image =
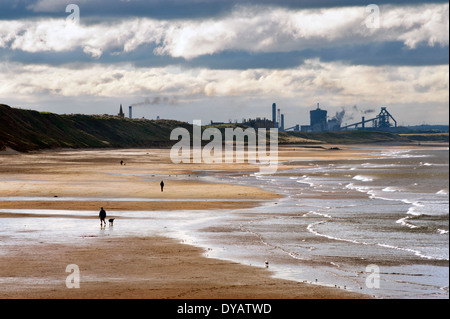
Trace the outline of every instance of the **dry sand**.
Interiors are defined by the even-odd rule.
[[[71,244],[54,244],[42,242],[31,242],[21,245],[3,246],[0,256],[0,298],[7,298],[249,298],[367,298],[367,296],[339,289],[271,278],[270,269],[254,267],[204,257],[201,249],[183,244],[164,237],[126,237],[100,238],[81,238],[79,242]],[[264,200],[277,198],[278,195],[251,187],[201,182],[195,177],[208,171],[225,170],[232,174],[247,174],[259,170],[256,165],[232,164],[171,164],[167,149],[140,150],[49,151],[28,154],[4,153],[0,155],[0,209],[27,208],[82,210],[93,211],[93,223],[97,223],[96,213],[101,205],[109,211],[120,210],[171,210],[180,209],[203,210],[222,208],[246,208],[258,205]],[[280,149],[280,161],[296,159],[345,159],[371,156],[373,150],[364,147],[348,148],[340,150],[310,149],[290,146]],[[131,198],[122,202],[104,200],[64,201],[39,200],[19,201],[9,198],[18,196],[59,197],[82,197]],[[72,263],[79,265],[81,273],[81,289],[67,289],[65,282],[67,275],[66,266]],[[4,212],[0,214],[0,224],[2,218],[26,218],[31,215]],[[166,187],[164,193],[160,193],[159,184],[160,179],[165,179]],[[132,201],[133,198],[153,199],[153,201]],[[56,217],[42,214],[32,217],[51,218]],[[84,216],[66,216],[66,218],[91,218]],[[177,199],[177,201],[158,201],[157,199]],[[279,166],[280,171],[293,166]],[[120,166],[120,160],[124,160],[126,165]]]

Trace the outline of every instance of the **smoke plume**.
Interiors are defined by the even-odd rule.
[[[158,97],[148,98],[148,97],[142,102],[134,103],[130,105],[133,106],[139,106],[152,105],[165,104],[169,104],[173,105],[177,103],[178,101],[178,97],[176,96],[169,97],[165,96],[164,97],[156,96]]]

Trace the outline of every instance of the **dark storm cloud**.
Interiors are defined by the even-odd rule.
[[[431,47],[427,45],[423,45],[413,49],[408,48],[401,42],[382,42],[380,43],[371,43],[367,44],[332,48],[318,51],[311,50],[308,54],[312,57],[320,57],[321,61],[325,62],[342,61],[355,65],[362,65],[381,66],[386,65],[409,66],[440,65],[449,63],[449,46],[442,47],[440,46]]]
[[[335,47],[318,50],[311,50],[284,52],[264,53],[234,52],[227,51],[213,55],[202,56],[192,60],[183,62],[183,64],[193,67],[204,67],[212,69],[250,69],[254,68],[277,69],[285,69],[294,68],[302,64],[307,59],[312,59],[317,58],[324,62],[341,62],[354,65],[385,66],[389,65],[404,66],[440,65],[449,63],[449,47],[438,47],[420,46],[412,50],[405,47],[403,43],[399,42],[389,42],[339,47]]]
[[[103,0],[99,1],[73,0],[1,0],[0,5],[0,19],[14,19],[40,17],[63,17],[67,15],[65,9],[67,5],[73,3],[80,7],[81,15],[86,18],[116,18],[133,16],[140,17],[147,17],[159,19],[173,19],[186,18],[193,19],[197,18],[214,17],[227,14],[237,5],[266,5],[294,9],[329,8],[351,6],[366,6],[371,3],[358,0],[345,0],[341,1],[331,0],[286,0],[282,1],[270,0],[149,0]],[[377,5],[391,4],[396,5],[417,5],[427,3],[448,3],[443,0],[376,0]]]
[[[137,67],[161,67],[173,65],[190,68],[229,69],[251,69],[255,68],[274,69],[285,69],[294,68],[303,64],[305,60],[317,58],[324,62],[342,62],[347,64],[358,65],[381,66],[385,65],[408,66],[442,65],[449,63],[449,47],[432,47],[425,45],[410,49],[400,42],[387,42],[383,43],[374,43],[340,47],[335,47],[316,50],[309,50],[285,52],[255,53],[243,51],[226,51],[211,55],[205,55],[189,60],[163,55],[156,55],[152,53],[156,46],[148,44],[143,45],[128,53],[113,54],[107,52],[98,59],[90,57],[80,49],[67,52],[40,52],[34,53],[19,51],[12,51],[0,48],[0,54],[5,60],[27,64],[44,64],[56,66],[75,63],[76,65],[88,63],[113,64],[129,63]]]

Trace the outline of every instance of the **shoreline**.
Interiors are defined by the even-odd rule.
[[[72,245],[56,244],[37,244],[26,247],[16,248],[15,253],[6,257],[0,256],[2,283],[0,293],[1,299],[178,299],[365,299],[369,298],[368,296],[339,289],[273,278],[270,270],[202,256],[205,252],[197,247],[180,243],[165,237],[104,237],[102,238],[84,238],[83,242]],[[65,272],[67,265],[76,263],[80,270],[80,289],[67,289],[65,282],[66,278],[69,274]],[[5,276],[11,280],[4,280]]]
[[[166,237],[101,236],[97,234],[86,236],[74,244],[35,243],[28,245],[5,246],[8,252],[0,255],[0,297],[5,298],[143,298],[160,299],[164,298],[235,299],[288,299],[293,298],[336,299],[371,298],[366,294],[311,284],[275,278],[269,269],[206,257],[204,249],[188,245]],[[0,177],[5,181],[0,189],[0,197],[25,196],[52,196],[56,189],[60,197],[69,196],[108,196],[153,198],[153,202],[110,202],[106,205],[107,201],[0,201],[0,209],[61,209],[93,211],[92,216],[0,213],[0,219],[14,217],[18,220],[39,220],[43,222],[47,218],[68,218],[91,219],[96,226],[96,211],[99,205],[108,206],[107,210],[112,212],[126,208],[135,211],[157,211],[187,209],[193,212],[206,212],[210,209],[236,209],[254,207],[267,200],[275,200],[282,196],[253,187],[203,182],[197,180],[169,181],[169,191],[161,194],[158,189],[158,183],[161,177],[167,178],[172,177],[168,172],[184,172],[175,178],[189,177],[210,166],[200,165],[172,165],[167,163],[167,150],[149,150],[153,158],[142,160],[146,150],[127,150],[135,153],[126,168],[116,164],[126,150],[114,150],[107,157],[108,151],[102,150],[99,155],[96,151],[43,152],[36,154],[24,154],[8,155],[8,159],[17,156],[18,161],[11,166],[0,162]],[[321,157],[328,160],[363,158],[374,152],[370,146],[364,147],[358,145],[355,149],[349,148],[344,151],[308,149],[300,154],[292,151],[290,146],[282,150],[281,158],[299,157],[303,161]],[[82,279],[82,289],[66,289],[65,284],[65,266],[79,263]],[[253,165],[238,165],[235,174],[254,172],[257,168]],[[144,186],[155,182],[155,187],[139,193]],[[213,167],[234,173],[229,166]],[[139,179],[140,173],[149,173],[144,181]],[[131,170],[142,170],[132,174],[128,174]],[[158,197],[170,201],[174,202],[158,201]],[[106,264],[108,271],[101,270]],[[39,286],[43,283],[48,283],[46,287]]]

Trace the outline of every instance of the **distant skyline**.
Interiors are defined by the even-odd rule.
[[[400,125],[435,124],[449,124],[449,5],[447,1],[390,0],[364,3],[358,0],[331,1],[327,0],[282,1],[268,0],[107,0],[96,1],[26,0],[1,0],[0,5],[0,102],[11,106],[58,113],[117,114],[121,103],[127,116],[129,105],[136,105],[133,110],[134,117],[175,119],[190,122],[199,118],[206,125],[210,120],[224,122],[259,117],[271,118],[271,105],[275,102],[285,115],[286,127],[309,124],[309,111],[319,103],[331,117],[345,109],[343,123],[352,123],[364,116],[376,115],[385,106]],[[65,12],[69,4],[75,5],[75,11]]]

